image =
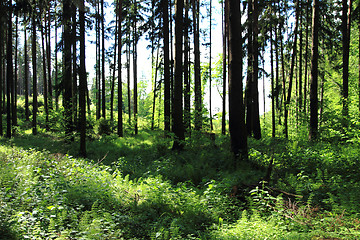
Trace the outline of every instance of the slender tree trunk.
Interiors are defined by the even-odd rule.
[[[43,74],[43,90],[44,102],[45,118],[45,122],[46,130],[49,130],[48,121],[49,123],[48,101],[48,97],[47,92],[48,94],[47,81],[47,73],[46,68],[47,70],[46,63],[46,56],[44,40],[44,29],[42,23],[40,26],[41,32],[42,56]]]
[[[71,24],[71,12],[72,14],[71,4],[70,0],[63,0],[63,43],[64,47],[63,54],[63,59],[64,64],[63,77],[64,90],[63,99],[64,112],[65,122],[65,134],[68,141],[72,138],[72,121],[73,117],[72,110],[72,58],[71,49],[72,45]]]
[[[359,44],[358,48],[359,52],[359,67],[358,65],[359,73],[359,78],[358,85],[359,93],[358,91],[359,95],[359,113],[360,111],[360,20],[358,25],[359,31]]]
[[[300,9],[299,14],[299,22],[300,20],[299,26],[300,24],[299,31],[299,71],[298,90],[298,106],[297,104],[298,112],[298,116],[301,111],[302,111],[302,107],[303,103],[302,104],[303,98],[302,89],[303,91],[302,83],[303,85],[302,81],[303,75],[302,76],[303,70],[303,64],[302,66],[303,58],[302,60],[303,54],[303,41],[302,20],[302,12]],[[301,0],[299,3],[300,4],[300,8],[301,10],[303,5],[301,4]]]
[[[113,70],[111,82],[111,86],[110,101],[110,119],[112,123],[114,119],[114,101],[115,87],[115,83],[116,65],[117,48],[118,36],[118,24],[119,20],[118,19],[119,17],[118,10],[116,10],[115,28],[115,32],[114,51],[113,67],[112,71]],[[111,68],[109,69],[111,70]],[[118,8],[118,5],[117,6]]]
[[[79,14],[80,34],[80,57],[79,80],[79,106],[80,114],[79,113],[80,120],[80,125],[79,123],[80,131],[80,154],[84,157],[86,157],[86,98],[87,82],[86,77],[87,79],[85,60],[85,49],[86,51],[85,44],[85,11],[84,0],[80,0]]]
[[[54,83],[56,88],[58,88],[58,83],[59,83],[58,78],[58,67],[59,69],[58,62],[58,43],[57,32],[58,28],[57,21],[57,13],[55,13],[55,49],[54,53],[55,57],[55,72]],[[55,92],[55,108],[57,112],[59,109],[59,89],[57,89]]]
[[[210,44],[209,49],[210,49],[209,54],[209,101],[210,127],[211,131],[213,131],[213,127],[212,110],[212,71],[212,0],[210,0],[210,8],[209,12],[210,17],[209,24],[210,22],[209,31]]]
[[[189,0],[185,0],[185,10],[184,31],[184,126],[186,130],[190,132],[191,130],[191,94],[190,89],[191,91],[189,68],[190,64],[189,63],[190,46],[189,45],[189,29],[190,25],[189,12],[190,5]]]
[[[137,41],[138,43],[137,34],[137,24],[135,19],[133,22],[133,68],[134,88],[134,132],[136,136],[138,133],[138,95],[137,86],[138,82],[137,75]],[[135,12],[136,15],[137,13],[137,0],[134,0]]]
[[[281,108],[279,96],[281,96],[280,89],[281,89],[281,85],[279,75],[279,53],[278,34],[278,28],[276,24],[275,29],[275,44],[274,42],[275,48],[275,70],[276,74],[275,83],[275,92],[276,110],[279,112],[278,117],[279,123],[281,126]]]
[[[117,24],[118,29],[117,31],[118,39],[117,37],[118,43],[118,122],[117,133],[119,137],[123,137],[124,136],[123,131],[123,109],[122,88],[122,58],[121,60],[122,52],[122,8],[123,0],[118,0],[117,4],[118,25]]]
[[[102,33],[101,34],[102,38],[101,40],[102,44],[101,57],[102,55],[101,61],[102,61],[101,65],[101,69],[102,89],[102,116],[105,120],[106,116],[106,91],[105,67],[105,26],[104,21],[105,23],[104,10],[104,0],[101,0],[101,17],[102,15],[101,22],[101,29]]]
[[[32,93],[33,97],[33,116],[32,125],[33,129],[32,130],[33,135],[37,135],[37,104],[38,106],[37,99],[37,72],[36,55],[37,57],[36,50],[36,35],[37,37],[36,30],[35,13],[32,13],[32,60],[33,80],[33,89]],[[35,5],[35,0],[33,0],[33,4]]]
[[[351,16],[352,0],[342,0],[343,4],[342,27],[343,52],[343,89],[342,93],[343,101],[343,116],[345,120],[345,127],[349,126],[347,122],[349,118],[348,93],[349,89],[348,84],[349,86],[349,58],[350,44]]]
[[[12,91],[13,104],[12,105],[12,122],[13,126],[17,126],[17,101],[18,77],[18,17],[16,13],[16,18],[15,37],[15,65],[14,70],[15,68],[14,75],[14,83]]]
[[[96,84],[95,82],[96,88],[96,119],[100,119],[101,115],[101,94],[100,83],[101,79],[100,66],[100,19],[99,14],[100,16],[100,11],[99,0],[96,0],[96,11],[97,15],[96,20],[96,65],[96,80],[95,78]]]
[[[287,139],[288,137],[288,114],[291,97],[293,81],[294,71],[295,67],[295,63],[297,52],[297,46],[298,30],[299,14],[300,10],[299,5],[299,0],[297,0],[296,5],[296,16],[294,32],[294,39],[292,56],[290,68],[289,84],[288,89],[287,97],[285,103],[286,107],[285,108],[284,115],[285,113],[285,135]]]
[[[310,0],[307,0],[306,9],[306,30],[305,37],[306,41],[305,48],[305,71],[304,76],[305,74],[304,85],[304,102],[303,111],[305,114],[306,116],[307,110],[307,88],[308,82],[307,84],[308,74],[308,64],[309,40],[309,21],[310,23],[309,16],[309,10]]]
[[[194,42],[194,81],[195,87],[194,85],[195,99],[195,130],[201,130],[202,126],[202,101],[201,80],[200,57],[200,53],[199,20],[199,8],[198,8],[200,0],[192,0],[193,6],[193,20]]]
[[[29,114],[30,116],[29,109],[29,63],[28,56],[27,37],[27,33],[26,24],[24,24],[24,64],[25,68],[24,75],[24,84],[25,110],[25,117],[26,121],[29,121]],[[24,22],[26,17],[27,16],[24,16]],[[1,102],[0,105],[1,107]],[[1,86],[0,88],[1,90]],[[0,98],[1,100],[1,96]]]
[[[162,0],[161,3],[163,13],[163,25],[162,27],[164,36],[163,40],[164,48],[164,99],[164,128],[165,132],[170,132],[171,120],[171,90],[170,92],[171,87],[170,66],[169,39],[169,15],[168,11],[169,5],[169,1],[165,0]]]
[[[72,71],[72,106],[73,120],[72,118],[73,124],[73,129],[77,124],[77,104],[78,96],[77,98],[78,92],[77,81],[78,76],[77,57],[77,22],[76,18],[77,14],[75,5],[73,3],[71,8],[75,9],[72,14],[72,30],[71,35],[72,33],[72,66],[73,64]]]
[[[6,136],[7,138],[11,138],[12,132],[12,98],[13,76],[13,61],[12,40],[13,36],[12,27],[12,0],[10,0],[8,4],[8,15],[7,36],[7,49],[6,53],[7,65],[6,75],[7,73],[6,80],[6,91],[7,103],[6,107],[7,115],[7,127]]]
[[[226,1],[227,2],[222,4],[222,24],[223,44],[223,50],[222,69],[223,73],[222,78],[223,83],[222,110],[222,134],[225,135],[226,133],[226,101],[227,81],[227,36],[228,36],[227,32],[228,26],[227,28],[228,17],[227,10],[228,8],[224,6],[229,3]],[[240,33],[240,38],[242,38],[242,33]]]
[[[229,47],[230,51],[229,60],[230,67],[229,76],[229,127],[231,143],[231,148],[236,157],[243,159],[247,159],[247,136],[245,122],[243,98],[242,75],[242,59],[243,51],[242,53],[241,22],[240,5],[238,0],[227,0],[229,9]]]
[[[155,64],[155,72],[154,81],[153,98],[153,104],[152,115],[151,130],[154,130],[155,118],[156,103],[157,89],[157,77],[159,65],[158,60],[159,62],[159,53],[160,45],[159,47],[159,42],[158,40],[157,51],[157,52]],[[160,86],[160,83],[159,84]]]
[[[128,21],[129,27],[128,36],[127,53],[127,83],[128,101],[128,111],[129,123],[130,127],[132,125],[131,116],[132,116],[131,111],[131,97],[130,80],[130,59],[131,55],[130,50],[130,20]]]
[[[3,123],[2,119],[3,113],[3,106],[2,97],[3,93],[2,88],[3,90],[4,74],[4,64],[3,60],[4,56],[4,40],[3,42],[4,36],[4,30],[2,27],[0,30],[0,136],[3,136]],[[0,18],[0,24],[4,25],[5,23]],[[2,11],[2,7],[0,4],[0,8]]]
[[[312,48],[311,71],[311,75],[310,98],[310,124],[309,139],[312,141],[318,139],[318,53],[318,42],[319,20],[319,4],[318,0],[313,0],[313,9],[312,32]]]
[[[182,72],[183,66],[182,58],[183,54],[182,52],[183,48],[182,46],[183,44],[183,16],[184,0],[175,0],[175,63],[174,94],[174,103],[173,120],[173,124],[172,128],[175,135],[173,146],[173,150],[182,150],[184,146],[183,141],[185,138],[183,120],[183,102],[182,104],[183,94]]]
[[[48,105],[49,109],[53,109],[53,92],[51,74],[51,31],[51,23],[50,8],[49,6],[48,10],[46,30],[47,34],[46,35],[46,39],[47,47],[46,45],[47,60],[47,64],[48,70],[47,68],[48,76]]]
[[[271,27],[270,32],[270,45],[271,71],[271,92],[272,110],[272,137],[275,138],[276,134],[276,125],[275,121],[276,117],[276,112],[275,99],[276,95],[275,91],[274,72],[274,68],[273,49],[273,31]]]

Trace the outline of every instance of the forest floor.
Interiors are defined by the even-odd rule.
[[[235,162],[230,152],[228,136],[216,135],[215,143],[207,135],[196,133],[186,140],[184,152],[171,151],[171,139],[163,137],[162,131],[143,131],[138,135],[119,139],[115,135],[97,136],[87,143],[88,159],[77,157],[78,143],[65,143],[64,139],[50,133],[40,133],[37,137],[25,132],[9,140],[0,138],[0,239],[284,239],[360,239],[360,161],[359,157],[360,145],[357,141],[333,142],[321,141],[314,143],[267,138],[257,141],[249,138],[249,161]],[[271,178],[269,182],[264,181],[271,160],[273,164]]]

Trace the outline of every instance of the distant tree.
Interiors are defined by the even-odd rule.
[[[319,0],[313,0],[313,5],[312,28],[312,47],[311,70],[311,76],[310,99],[310,125],[309,140],[316,140],[318,137],[318,58],[319,54],[318,47],[319,42],[318,38],[319,32]]]
[[[173,124],[172,129],[175,135],[173,146],[173,150],[179,150],[183,149],[183,142],[182,142],[185,138],[183,122],[183,93],[182,74],[183,64],[182,60],[183,52],[182,53],[183,47],[183,16],[184,0],[176,0],[175,3],[175,63],[174,94],[174,99]]]
[[[239,0],[228,0],[229,22],[229,48],[230,52],[229,59],[229,120],[229,127],[231,143],[231,149],[235,156],[241,159],[247,159],[247,135],[245,123],[243,96],[242,75],[242,42],[241,31],[242,33],[241,25],[240,2]]]

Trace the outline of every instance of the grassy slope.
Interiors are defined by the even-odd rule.
[[[23,135],[10,140],[1,139],[0,158],[0,236],[4,239],[183,239],[322,239],[328,238],[355,239],[360,237],[359,205],[360,187],[357,171],[359,164],[358,156],[359,146],[355,144],[335,146],[325,143],[311,145],[307,143],[264,140],[260,142],[250,142],[250,162],[240,163],[236,171],[228,147],[228,138],[218,137],[215,145],[205,137],[194,135],[183,152],[172,152],[169,148],[172,143],[157,132],[142,132],[140,136],[121,139],[110,136],[88,143],[89,160],[76,158],[77,145],[65,145],[57,137]],[[272,188],[257,184],[265,174],[265,169],[271,157],[274,161]],[[294,197],[286,193],[296,194],[302,197]]]

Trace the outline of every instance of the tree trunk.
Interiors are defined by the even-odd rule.
[[[102,61],[101,65],[101,69],[102,89],[102,116],[105,120],[106,116],[106,93],[105,89],[106,85],[105,72],[105,28],[104,24],[105,20],[104,13],[104,0],[101,0],[101,17],[102,15],[101,22],[101,28],[102,34],[101,32],[102,40],[101,38],[102,45],[101,49],[102,47],[101,53],[102,51],[101,57],[102,55],[101,61]]]
[[[176,0],[175,3],[175,63],[174,94],[174,103],[173,120],[173,124],[172,128],[175,135],[173,146],[173,150],[182,150],[184,146],[183,140],[185,139],[183,121],[183,105],[182,101],[183,97],[182,98],[183,93],[182,74],[183,65],[182,60],[183,52],[182,54],[183,36],[183,16],[184,0]]]
[[[309,40],[309,18],[309,10],[310,0],[307,0],[306,9],[306,30],[305,37],[306,41],[305,48],[305,71],[304,76],[305,74],[304,85],[304,102],[303,111],[306,116],[307,110],[307,88],[308,82],[307,84],[308,74],[308,64]]]
[[[189,29],[190,25],[189,12],[190,5],[189,0],[186,0],[185,9],[184,31],[184,126],[186,130],[190,132],[191,130],[191,94],[190,71],[190,65],[189,60],[190,58],[189,53],[190,55],[189,36]]]
[[[164,102],[164,128],[165,132],[170,132],[171,120],[171,93],[170,89],[171,87],[170,68],[169,37],[169,18],[168,9],[169,5],[167,0],[162,0],[161,3],[163,14],[163,26],[162,26],[164,37],[163,41],[164,47]]]
[[[73,64],[72,71],[72,111],[73,115],[72,118],[73,124],[72,128],[77,125],[77,104],[78,96],[77,98],[78,93],[77,80],[78,75],[77,58],[77,25],[76,14],[77,16],[76,8],[74,4],[71,5],[74,10],[72,14],[72,33],[71,31],[72,37],[72,66]]]
[[[17,100],[18,76],[18,17],[16,13],[16,17],[15,38],[15,57],[14,62],[15,60],[14,82],[12,92],[12,97],[13,101],[12,108],[12,122],[13,126],[17,126]]]
[[[25,117],[26,121],[29,121],[29,114],[30,116],[29,109],[29,63],[28,56],[27,37],[27,33],[26,24],[24,24],[24,65],[25,69],[24,74],[24,84],[25,110]],[[24,16],[24,22],[26,17],[27,16]],[[0,105],[1,107],[1,102]],[[1,100],[1,96],[0,98]]]
[[[137,75],[137,41],[138,43],[137,34],[137,23],[135,19],[133,22],[133,68],[134,88],[134,132],[136,136],[138,133],[138,95],[137,86],[138,82]],[[134,14],[137,14],[137,0],[134,0],[135,11]]]
[[[64,47],[63,54],[63,59],[64,64],[63,77],[64,90],[63,99],[64,112],[65,124],[65,135],[67,140],[70,140],[72,137],[72,121],[73,117],[72,110],[72,58],[71,49],[72,45],[71,24],[71,15],[72,11],[71,7],[70,0],[63,0],[63,43]]]
[[[4,36],[4,30],[2,27],[0,30],[0,136],[3,136],[3,123],[2,119],[3,111],[3,105],[2,100],[3,90],[2,92],[3,87],[4,77],[3,79],[4,73],[4,64],[3,60],[4,56],[4,40],[3,42]],[[2,20],[1,18],[0,20],[0,24],[3,25],[5,24]],[[2,5],[0,5],[0,9],[2,13]]]
[[[113,68],[112,76],[111,80],[111,84],[110,103],[110,121],[113,122],[114,118],[114,102],[115,86],[115,82],[116,64],[117,49],[118,35],[118,21],[119,23],[118,16],[118,10],[116,10],[115,29],[115,33],[114,49]],[[111,66],[109,70],[111,71]]]
[[[49,130],[49,126],[48,125],[49,121],[48,102],[48,94],[47,96],[48,91],[47,84],[47,73],[46,68],[47,70],[46,63],[46,56],[44,40],[44,29],[42,24],[42,22],[40,26],[41,32],[42,56],[43,74],[43,90],[44,102],[45,118],[45,122],[46,130]]]
[[[130,59],[131,55],[130,50],[130,18],[128,22],[129,26],[128,36],[127,53],[127,83],[128,101],[128,110],[129,126],[133,125],[132,124],[131,117],[132,116],[131,111],[131,97],[130,80]]]
[[[273,49],[273,31],[271,27],[270,32],[270,45],[271,71],[271,92],[272,110],[272,137],[275,138],[276,132],[276,125],[275,121],[276,117],[276,113],[275,99],[276,95],[275,91],[274,72],[274,68]],[[265,111],[265,108],[264,109]]]
[[[199,34],[200,36],[199,29],[199,4],[200,0],[192,0],[193,6],[193,20],[194,42],[194,81],[195,103],[195,130],[201,130],[202,126],[202,93],[201,89],[200,56],[200,39]]]
[[[51,74],[51,25],[50,6],[48,9],[47,26],[46,24],[47,27],[45,28],[47,33],[46,36],[46,46],[47,60],[47,64],[48,70],[47,68],[48,76],[48,105],[49,109],[53,109],[53,95],[52,91],[53,91],[52,85]]]
[[[55,12],[55,53],[54,51],[55,59],[55,72],[54,83],[56,88],[58,88],[58,83],[59,83],[58,78],[58,67],[59,69],[58,62],[58,50],[57,52],[58,46],[57,31],[58,27],[57,22],[57,15]],[[55,92],[55,108],[57,112],[59,109],[59,89],[57,89]]]
[[[285,103],[285,112],[284,110],[285,118],[285,135],[287,139],[288,137],[288,114],[291,97],[292,90],[293,80],[295,65],[295,61],[297,53],[297,46],[298,30],[299,14],[300,10],[299,5],[299,0],[297,0],[296,5],[296,15],[294,33],[294,39],[292,56],[290,68],[289,84],[288,89],[287,97]]]
[[[302,109],[302,104],[303,98],[302,89],[303,91],[302,84],[303,84],[302,82],[303,74],[302,76],[303,70],[303,64],[302,66],[303,58],[302,60],[303,52],[303,40],[302,21],[302,11],[300,10],[299,13],[300,22],[299,25],[300,25],[299,30],[299,71],[298,90],[298,106],[297,104],[298,112],[298,116]],[[303,5],[299,1],[300,7],[300,8],[301,9]]]
[[[348,88],[349,82],[349,58],[350,44],[351,16],[352,0],[343,0],[342,3],[343,3],[342,16],[342,29],[343,51],[343,87],[342,91],[343,103],[343,113],[342,113],[345,120],[344,122],[346,127],[348,126],[349,114],[349,109],[348,96],[349,86]]]
[[[224,5],[229,3],[228,2],[227,0],[225,4],[223,2],[222,7],[222,28],[223,40],[223,52],[222,67],[223,74],[222,78],[223,84],[222,108],[222,134],[225,135],[226,133],[226,100],[227,80],[227,38],[228,34],[227,33],[228,29],[227,25],[228,19],[227,9],[229,9]]]
[[[84,0],[80,0],[79,14],[80,34],[80,58],[79,81],[79,108],[80,112],[79,117],[80,125],[79,123],[80,131],[80,154],[84,157],[86,157],[86,101],[87,79],[86,81],[87,76],[85,62],[85,25],[85,11]]]
[[[210,17],[209,24],[210,24],[209,29],[209,35],[210,40],[209,53],[209,101],[210,127],[211,131],[213,131],[213,127],[212,110],[212,71],[212,0],[210,0],[210,8],[209,13]]]
[[[118,122],[117,133],[119,137],[123,137],[123,109],[122,88],[122,61],[121,59],[122,53],[122,8],[123,0],[118,0],[118,7],[117,11],[118,19],[118,26],[117,24],[118,30],[117,32],[118,38],[117,37],[118,43]]]
[[[6,109],[7,113],[7,127],[6,136],[7,138],[11,138],[12,132],[12,98],[13,76],[13,61],[12,40],[13,35],[12,28],[12,0],[9,1],[8,10],[8,15],[7,36],[7,52],[6,50],[7,67],[6,74],[7,72],[6,83],[6,89],[7,105]]]
[[[311,75],[310,98],[310,124],[309,139],[312,141],[318,139],[318,53],[318,43],[319,21],[319,4],[318,0],[313,0],[313,4],[312,37],[312,48],[311,71]]]
[[[100,16],[100,11],[99,0],[96,0],[96,28],[95,26],[96,32],[96,77],[95,82],[96,88],[95,86],[96,96],[96,119],[100,119],[101,115],[101,93],[100,84],[101,80],[100,65],[100,19],[99,14]]]
[[[33,92],[32,90],[33,97],[33,116],[32,127],[33,127],[32,131],[33,135],[37,135],[37,109],[38,105],[37,100],[37,72],[36,55],[37,57],[36,50],[36,30],[35,13],[36,12],[32,13],[32,60],[33,80]],[[35,0],[33,0],[33,4],[35,5]]]
[[[231,143],[231,149],[235,156],[241,159],[247,159],[247,136],[245,124],[243,97],[242,74],[242,57],[243,53],[242,51],[241,22],[240,5],[238,0],[227,0],[229,9],[229,47],[230,51],[229,60],[230,69],[229,74],[229,127]]]

